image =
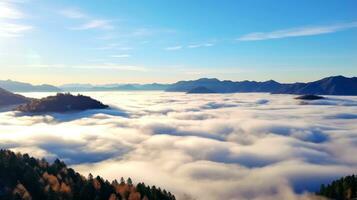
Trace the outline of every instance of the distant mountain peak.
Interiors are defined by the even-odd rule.
[[[0,87],[12,92],[59,92],[62,90],[54,86],[47,84],[38,85],[34,85],[27,83],[15,81],[9,79],[7,80],[0,80]]]
[[[205,81],[210,82],[220,82],[220,80],[216,78],[202,78],[198,79],[195,81],[200,81],[200,82],[204,81],[207,82]]]
[[[212,93],[216,93],[216,92],[205,87],[201,86],[194,88],[186,93],[191,94],[205,94]]]

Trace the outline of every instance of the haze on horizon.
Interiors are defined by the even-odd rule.
[[[0,68],[2,79],[9,79],[37,84],[47,83],[57,85],[68,83],[90,83],[94,84],[117,83],[172,83],[177,81],[207,77],[212,77],[237,81],[246,79],[260,81],[273,79],[282,82],[303,82],[316,80],[328,76],[336,75],[353,76],[357,75],[357,22],[356,1],[350,0],[313,1],[303,0],[297,2],[285,1],[216,1],[182,1],[176,2],[158,1],[108,1],[104,3],[98,0],[73,2],[69,0],[56,1],[22,0],[2,0],[0,4]]]

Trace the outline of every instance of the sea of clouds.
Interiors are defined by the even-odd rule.
[[[110,180],[122,177],[130,177],[136,182],[142,181],[148,184],[162,187],[172,192],[180,199],[214,200],[221,199],[319,199],[308,192],[316,191],[321,183],[326,183],[338,177],[357,172],[357,101],[357,97],[330,97],[326,99],[309,102],[294,99],[294,95],[248,94],[193,94],[158,92],[89,92],[83,93],[110,105],[112,109],[87,111],[64,114],[52,114],[32,116],[10,111],[0,113],[0,148],[7,148],[51,160],[58,157],[83,174],[100,175]],[[23,93],[27,96],[42,97],[51,93]]]

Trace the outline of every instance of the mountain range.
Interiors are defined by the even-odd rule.
[[[4,81],[0,81],[0,87],[12,92],[52,92],[69,91],[73,92],[94,91],[146,91],[155,90],[171,92],[204,93],[217,93],[260,92],[278,94],[293,94],[302,95],[306,94],[323,95],[357,95],[357,77],[331,76],[320,80],[304,83],[300,82],[294,83],[282,83],[272,80],[260,82],[254,81],[236,81],[224,80],[222,81],[215,78],[203,78],[195,80],[181,81],[171,84],[161,84],[157,83],[147,84],[110,84],[102,85],[80,84],[66,84],[58,87],[46,84],[42,85],[33,85],[26,83],[8,80]]]
[[[280,83],[273,80],[266,81],[262,82],[252,81],[243,81],[237,82],[225,80],[223,81],[213,78],[212,79],[206,78],[202,78],[197,80],[185,81],[180,81],[174,84],[170,85],[165,91],[172,92],[188,92],[192,93],[195,88],[203,87],[214,92],[219,93],[253,92],[263,92],[277,94],[296,94],[301,95],[305,94],[324,95],[357,95],[357,77],[350,78],[342,76],[332,76],[316,81],[305,83]]]
[[[166,89],[171,85],[169,84],[150,83],[152,84],[109,84],[101,85],[81,84],[67,84],[60,86],[61,89],[65,91],[69,91],[73,92],[78,91],[145,91],[164,90]]]
[[[62,90],[57,87],[50,85],[46,84],[38,85],[34,85],[27,83],[9,80],[0,80],[0,88],[13,92],[59,92]]]

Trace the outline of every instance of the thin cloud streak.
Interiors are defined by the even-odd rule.
[[[210,47],[215,45],[212,43],[197,43],[195,44],[191,44],[186,46],[182,45],[172,46],[165,48],[165,50],[172,51],[183,49],[193,49],[195,48]]]
[[[206,47],[210,47],[214,45],[215,44],[209,43],[206,43],[202,44],[192,44],[187,46],[187,48],[195,48]]]
[[[128,54],[119,54],[117,55],[111,55],[112,58],[127,58],[132,56]]]
[[[96,48],[94,49],[101,50],[112,50],[112,49],[124,51],[132,50],[133,49],[132,47],[122,46],[121,44],[115,43],[111,43],[106,45],[105,45],[101,47]]]
[[[22,67],[35,68],[50,68],[54,69],[58,68],[75,69],[84,69],[103,70],[111,70],[130,71],[134,71],[141,72],[148,71],[148,69],[144,67],[140,66],[130,65],[121,65],[114,63],[106,63],[102,64],[98,64],[92,65],[94,64],[84,65],[75,65],[55,64],[43,64],[22,66]]]
[[[66,9],[62,10],[61,9],[60,14],[68,18],[77,19],[86,18],[87,16],[78,9],[70,8]]]
[[[73,30],[80,30],[97,29],[104,29],[106,30],[115,28],[110,24],[111,23],[107,20],[101,20],[95,19],[97,20],[92,20],[88,22],[77,27],[70,28]]]
[[[276,39],[292,37],[310,36],[317,35],[332,33],[345,30],[347,29],[356,28],[357,26],[357,22],[353,22],[349,23],[343,23],[331,25],[321,26],[300,27],[296,28],[280,30],[269,32],[257,32],[246,34],[236,40],[240,41],[252,41],[263,40]]]
[[[183,46],[173,46],[165,48],[165,50],[172,51],[179,50],[183,48]]]
[[[27,31],[32,29],[33,27],[31,26],[19,24],[10,23],[4,22],[0,22],[0,37],[18,37],[23,36],[23,33]]]

